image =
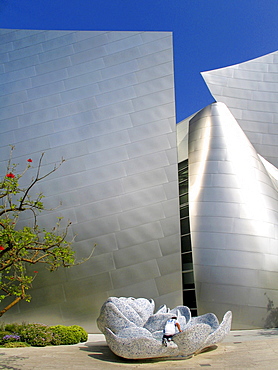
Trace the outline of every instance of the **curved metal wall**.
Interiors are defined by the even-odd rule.
[[[44,192],[46,207],[56,207],[62,200],[63,206],[55,212],[40,216],[40,223],[47,228],[56,223],[56,216],[63,216],[72,221],[72,234],[77,234],[74,245],[78,258],[88,256],[93,245],[97,244],[93,258],[81,266],[52,273],[40,269],[33,285],[31,304],[22,302],[5,315],[5,321],[37,321],[49,324],[80,324],[91,332],[98,330],[95,322],[101,306],[108,296],[129,296],[154,298],[158,306],[164,304],[171,307],[182,303],[178,187],[172,41],[172,34],[168,32],[121,32],[0,30],[0,82],[1,86],[0,149],[1,158],[0,167],[4,171],[9,152],[8,144],[15,144],[15,161],[23,165],[30,156],[35,164],[42,151],[46,151],[43,170],[50,169],[62,156],[67,160],[58,171],[41,183],[38,190]]]
[[[278,51],[266,55],[243,63],[201,73],[204,79],[216,101],[225,103],[255,148],[257,152],[278,168],[278,106],[277,102],[278,98]]]
[[[278,302],[278,221],[277,204],[278,196],[274,178],[277,174],[274,167],[271,176],[252,145],[224,103],[216,103],[205,108],[190,120],[189,129],[189,204],[191,232],[198,313],[200,314],[210,311],[214,312],[220,316],[230,308],[233,312],[233,328],[241,328],[263,327],[266,321],[268,299]]]

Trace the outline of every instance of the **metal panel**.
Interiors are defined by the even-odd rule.
[[[131,229],[122,230],[117,232],[116,236],[119,248],[124,248],[130,246],[139,244],[164,237],[164,234],[160,222],[154,222],[134,227]]]
[[[180,282],[181,276],[181,275],[177,270],[176,272],[161,276],[156,278],[156,282],[158,290],[160,295],[165,295],[179,290],[180,288],[181,280]],[[178,270],[179,266],[177,263],[177,268]],[[172,263],[174,262],[173,260]]]
[[[161,253],[158,241],[154,240],[149,242],[126,248],[119,250],[113,253],[116,268],[126,267],[127,266],[134,265],[134,261],[138,263],[146,261],[150,259],[158,259],[160,262]]]
[[[155,169],[150,171],[146,171],[143,177],[141,174],[137,174],[131,175],[123,179],[122,180],[124,191],[126,193],[137,191],[148,188],[150,186],[158,186],[168,182],[164,167],[159,169]]]
[[[135,265],[119,268],[110,272],[111,276],[111,279],[113,283],[113,287],[116,289],[131,285],[130,283],[130,279],[132,276],[132,283],[134,284],[160,276],[160,273],[155,259],[147,261],[134,264]]]
[[[108,291],[108,295],[111,296],[122,296],[133,297],[135,292],[138,297],[150,297],[155,295],[157,297],[156,301],[160,298],[158,292],[156,283],[154,279],[150,279],[128,286],[126,286],[122,288],[115,289]]]
[[[176,265],[177,261],[180,257],[180,253],[179,252],[176,254],[171,254],[171,257],[165,256],[162,257],[157,259],[158,266],[160,271],[161,275],[165,275],[173,273],[177,273],[176,272],[179,267],[179,266]]]
[[[121,198],[122,206],[123,210],[129,210],[149,205],[155,203],[159,203],[164,201],[167,199],[164,191],[162,186],[154,186],[147,189],[139,190],[141,191],[133,192],[128,194],[124,194]],[[166,204],[170,203],[169,206],[172,211],[173,208],[172,203],[168,202]],[[163,202],[162,205],[163,207]]]
[[[180,252],[180,235],[176,234],[168,236],[164,236],[158,239],[162,254],[165,255],[170,255],[171,253]]]
[[[130,114],[131,118],[132,121],[134,126],[147,124],[148,123],[160,120],[164,121],[166,112],[175,108],[173,103],[168,103],[170,104],[165,104],[161,106],[151,108],[143,110],[141,110],[138,112],[134,112]]]

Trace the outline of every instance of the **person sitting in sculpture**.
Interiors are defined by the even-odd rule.
[[[180,325],[177,320],[177,316],[172,316],[172,318],[167,320],[163,333],[162,344],[165,344],[163,345],[167,346],[172,344],[172,338],[173,336],[176,332],[176,327],[180,333],[182,331]]]

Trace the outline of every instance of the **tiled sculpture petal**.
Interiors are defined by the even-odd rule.
[[[129,359],[140,359],[162,357],[184,356],[189,356],[197,353],[204,349],[222,341],[229,332],[231,327],[232,314],[229,310],[224,316],[223,321],[219,324],[217,317],[212,313],[192,318],[189,308],[185,306],[178,306],[171,310],[164,305],[159,308],[154,314],[154,301],[143,298],[109,297],[102,307],[97,322],[100,331],[105,335],[108,346],[118,356]],[[162,345],[163,330],[167,320],[175,314],[183,332],[173,335],[173,345],[168,347]]]

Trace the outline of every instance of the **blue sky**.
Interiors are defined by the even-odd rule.
[[[215,69],[242,62],[278,50],[278,0],[127,0],[0,0],[0,28],[40,29],[91,30],[165,31],[173,31],[174,51],[175,80],[177,123],[183,119],[214,101],[200,75],[201,71]]]

